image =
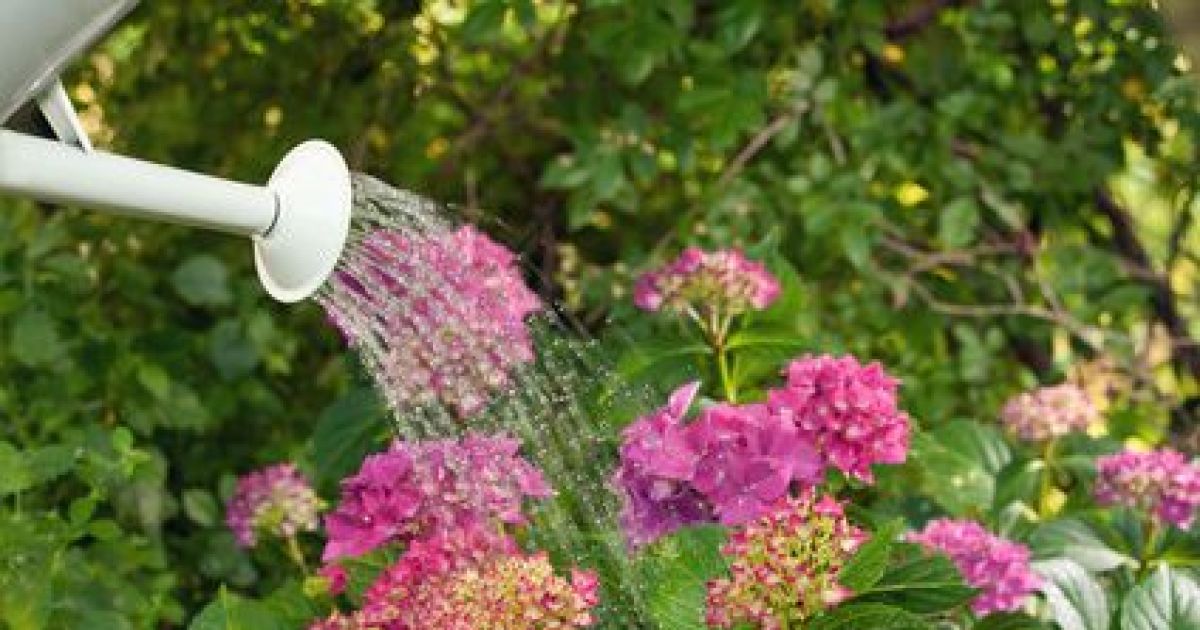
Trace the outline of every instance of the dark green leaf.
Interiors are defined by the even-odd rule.
[[[873,532],[870,539],[857,551],[855,555],[843,568],[838,581],[853,592],[864,592],[877,583],[886,570],[893,543],[896,537],[903,529],[903,522],[898,519],[887,523]]]
[[[220,260],[208,255],[201,254],[193,256],[180,265],[172,277],[173,286],[179,295],[188,303],[195,306],[223,306],[229,304],[233,298],[229,285],[228,273],[225,266]]]
[[[932,630],[934,626],[920,617],[900,608],[877,603],[850,603],[838,607],[815,619],[804,627],[810,630],[865,630],[869,629],[910,630]]]
[[[978,592],[965,584],[958,570],[948,558],[940,554],[928,554],[912,545],[896,545],[905,552],[899,564],[888,569],[873,587],[856,597],[853,601],[881,603],[899,607],[918,614],[936,613],[953,609],[968,602]]]
[[[225,587],[221,587],[216,599],[205,607],[190,623],[189,630],[290,630],[286,621],[264,604],[230,592]]]

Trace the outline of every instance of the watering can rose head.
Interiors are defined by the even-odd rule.
[[[360,241],[349,245],[340,267],[320,297],[331,321],[353,345],[361,347],[393,409],[439,403],[460,418],[470,417],[485,407],[494,393],[509,383],[516,368],[534,359],[532,340],[525,319],[543,308],[540,299],[524,283],[515,254],[470,225],[455,229],[415,230],[378,229],[370,232]]]

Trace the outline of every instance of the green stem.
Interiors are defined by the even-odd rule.
[[[1038,514],[1043,521],[1051,516],[1050,496],[1055,488],[1054,479],[1054,464],[1056,440],[1050,439],[1045,443],[1042,453],[1044,468],[1041,478],[1038,501]]]
[[[297,539],[294,535],[290,535],[285,538],[287,553],[290,559],[297,564],[305,576],[309,576],[309,571],[302,551],[299,546]]]
[[[1152,515],[1147,515],[1143,528],[1145,532],[1145,536],[1140,556],[1140,564],[1138,572],[1138,577],[1139,581],[1148,574],[1156,555],[1156,550],[1162,529],[1157,519]]]
[[[729,403],[736,404],[737,400],[737,394],[735,385],[730,375],[729,364],[726,350],[723,345],[714,348],[717,358],[718,366],[722,388]]]

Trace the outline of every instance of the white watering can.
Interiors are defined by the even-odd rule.
[[[243,184],[93,150],[57,77],[66,64],[125,15],[138,0],[0,0],[0,125],[14,125],[14,114],[28,103],[35,102],[58,141],[0,128],[0,191],[47,201],[106,209],[121,214],[195,226],[248,236],[252,239],[257,272],[266,291],[276,299],[287,303],[303,300],[319,288],[336,265],[348,233],[351,203],[351,182],[347,165],[335,147],[323,141],[306,141],[284,156],[265,187]]]

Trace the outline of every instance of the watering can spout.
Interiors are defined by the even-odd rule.
[[[322,141],[307,141],[286,154],[265,186],[243,184],[93,150],[57,77],[65,64],[131,9],[137,0],[5,0],[0,25],[0,125],[6,122],[23,106],[34,101],[58,142],[0,128],[0,191],[45,201],[74,204],[252,237],[257,274],[270,296],[291,303],[308,297],[320,287],[336,265],[349,230],[352,196],[349,170],[336,148]]]

